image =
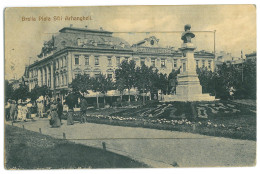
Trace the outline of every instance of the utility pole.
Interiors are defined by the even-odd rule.
[[[243,78],[243,70],[244,62],[243,55],[243,51],[241,49],[241,53],[242,63],[242,84],[244,79]]]

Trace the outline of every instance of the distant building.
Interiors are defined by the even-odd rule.
[[[56,36],[53,36],[51,40],[47,42],[45,42],[41,52],[38,56],[40,59],[29,66],[29,73],[28,77],[30,90],[34,88],[37,85],[41,86],[45,85],[56,92],[62,89],[69,89],[69,85],[76,76],[80,74],[85,74],[92,77],[99,75],[101,73],[112,79],[115,79],[115,71],[123,60],[134,60],[137,66],[141,66],[143,64],[157,68],[159,72],[169,74],[174,69],[179,69],[181,65],[182,53],[171,47],[159,47],[159,39],[153,36],[145,39],[131,46],[128,42],[118,37],[114,37],[112,32],[101,30],[92,30],[84,28],[63,27]],[[214,70],[215,66],[214,61],[214,54],[203,51],[197,51],[194,56],[198,67],[206,67],[211,70]]]
[[[256,52],[254,52],[252,53],[244,55],[246,56],[246,60],[252,60],[256,61],[256,55],[257,57]]]
[[[28,78],[27,80],[28,74],[28,66],[26,66],[25,69],[25,71],[22,77],[18,79],[11,79],[10,78],[9,83],[12,84],[13,88],[16,89],[20,87],[20,85],[28,85]]]

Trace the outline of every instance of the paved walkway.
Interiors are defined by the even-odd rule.
[[[115,126],[101,124],[88,123],[82,124],[76,123],[68,127],[65,120],[62,121],[63,125],[59,128],[51,128],[47,119],[37,119],[36,121],[28,122],[22,122],[14,123],[14,126],[23,127],[26,129],[38,132],[40,127],[42,134],[49,135],[55,138],[63,138],[63,133],[65,133],[67,139],[74,142],[95,147],[102,148],[102,142],[106,143],[107,150],[124,155],[147,164],[153,167],[172,167],[172,164],[176,162],[180,167],[198,167],[233,166],[251,166],[255,164],[256,154],[256,141],[240,140],[207,136],[196,134],[152,129]],[[6,124],[11,124],[10,122]]]

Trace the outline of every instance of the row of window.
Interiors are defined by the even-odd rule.
[[[80,63],[79,59],[79,55],[75,55],[74,65],[75,63],[75,65],[79,65]],[[165,59],[161,59],[161,66],[162,68],[166,67],[166,61]],[[89,60],[89,56],[85,56],[85,65],[90,65]],[[99,57],[95,57],[95,66],[98,66],[100,64],[99,61]],[[110,57],[107,58],[108,62],[108,66],[112,66],[112,58]],[[151,66],[154,67],[156,66],[155,58],[151,59]],[[174,59],[173,66],[175,68],[177,68],[178,67],[177,60],[178,59]],[[145,58],[141,58],[140,61],[141,66],[145,65]],[[120,65],[120,57],[117,57],[116,60],[116,64],[119,65]],[[209,60],[208,63],[208,68],[211,69],[211,60]],[[202,60],[202,67],[205,67],[205,60]],[[196,60],[196,65],[198,68],[199,61],[200,60]]]
[[[65,73],[63,74],[57,75],[56,78],[56,86],[61,86],[59,87],[63,86],[66,86],[67,84],[68,79],[67,78],[67,74]]]
[[[212,61],[210,60],[208,60],[208,64],[207,68],[210,69],[212,68]],[[196,60],[196,66],[198,69],[199,65],[199,60]],[[205,65],[205,60],[202,60],[202,66],[204,69]]]
[[[56,59],[55,65],[56,69],[62,68],[67,66],[67,56],[63,56],[63,57],[57,60]]]
[[[80,65],[80,60],[79,55],[75,55],[74,60],[74,64],[76,65]],[[89,60],[89,56],[85,56],[84,59],[85,57],[85,65],[90,65]],[[161,67],[166,67],[166,63],[165,59],[161,59]],[[96,66],[100,64],[99,61],[99,57],[95,57],[95,62],[94,60],[95,66]],[[108,66],[112,66],[112,58],[110,57],[107,58],[108,62]],[[145,65],[145,58],[141,58],[140,62],[141,66],[144,65]],[[120,57],[116,57],[116,64],[119,65],[120,65]],[[152,66],[155,67],[155,59],[152,59],[151,62]],[[177,60],[175,60],[175,65],[177,68]]]
[[[108,73],[107,75],[107,79],[108,78],[112,79],[113,78],[113,74],[112,73]],[[75,78],[80,75],[82,74],[79,72],[75,72],[74,75]],[[100,73],[97,73],[93,75],[95,76],[93,77],[98,78],[100,74]],[[90,74],[88,73],[83,73],[88,77],[90,77]]]
[[[75,65],[79,65],[80,64],[80,60],[79,55],[75,55],[74,59],[74,63]],[[84,56],[85,61],[85,65],[90,65],[89,60],[89,56]],[[94,62],[97,67],[100,63],[99,62],[99,57],[95,57],[95,61]],[[108,65],[111,66],[112,66],[112,58],[110,57],[108,57]],[[120,57],[117,57],[116,60],[117,65],[120,65]]]

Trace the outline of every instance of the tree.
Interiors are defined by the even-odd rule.
[[[123,92],[125,88],[124,83],[124,79],[123,79],[119,78],[121,79],[116,80],[115,86],[116,88],[120,93],[120,101],[122,107],[122,102]]]
[[[113,84],[113,83],[109,77],[108,79],[105,75],[101,74],[98,77],[94,78],[91,79],[91,84],[93,91],[98,92],[104,94],[104,106],[106,102],[105,100],[105,97],[107,93],[108,90],[112,90],[114,85]],[[99,107],[98,98],[98,93],[97,96],[97,107]]]
[[[65,97],[65,104],[68,105],[69,109],[73,109],[75,106],[76,105],[78,104],[78,99],[80,96],[80,94],[76,92],[72,91]]]
[[[90,90],[92,85],[92,81],[91,81],[90,77],[84,74],[85,75],[79,75],[74,79],[73,79],[71,84],[70,85],[70,86],[74,92],[87,93],[88,93],[88,90]]]
[[[6,103],[8,99],[13,99],[13,94],[14,90],[12,84],[10,84],[8,80],[5,80],[5,101]]]
[[[157,79],[156,83],[155,85],[157,89],[161,90],[161,93],[164,94],[168,91],[168,79],[166,74],[161,73],[156,77]]]
[[[152,82],[151,75],[151,69],[149,69],[146,65],[142,65],[144,66],[138,67],[136,69],[136,83],[135,85],[140,92],[141,93],[143,94],[143,106],[145,103],[145,97],[144,93],[145,94],[147,95],[147,94],[150,90],[151,85],[154,85],[150,82]]]
[[[116,74],[116,78],[117,82],[119,80],[122,85],[123,85],[125,89],[128,89],[129,97],[129,103],[130,101],[130,89],[135,86],[136,80],[136,76],[135,78],[136,73],[135,66],[135,61],[132,60],[128,62],[128,61],[125,60],[120,64],[119,69],[117,69],[115,73]]]
[[[169,74],[168,79],[168,89],[169,89],[168,93],[175,93],[176,91],[176,87],[178,83],[177,80],[177,76],[180,72],[180,69],[176,70],[173,69],[171,73]]]
[[[46,85],[39,87],[37,84],[31,91],[29,97],[30,95],[30,97],[32,101],[36,101],[40,96],[44,96],[43,97],[47,96],[51,97],[52,96],[52,92],[49,87],[46,86]]]
[[[215,86],[216,74],[206,68],[197,68],[197,71],[198,77],[200,81],[201,87],[202,85],[202,92],[205,93],[210,93],[211,95],[215,95],[216,91]]]
[[[20,87],[14,90],[12,98],[17,101],[20,99],[23,101],[27,99],[29,96],[29,87],[26,85],[21,84],[18,86]]]

